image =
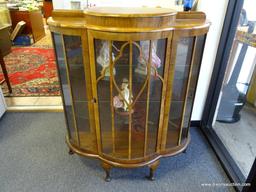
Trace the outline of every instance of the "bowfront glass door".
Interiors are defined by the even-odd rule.
[[[94,64],[95,69],[91,73],[95,72],[94,82],[97,88],[95,91],[96,95],[95,102],[97,103],[96,108],[96,117],[98,114],[98,127],[100,131],[98,138],[101,143],[101,150],[103,154],[112,156],[122,159],[133,159],[145,157],[156,153],[158,132],[160,121],[162,94],[164,82],[165,57],[167,40],[165,38],[154,40],[145,40],[141,41],[131,40],[111,40],[108,38],[90,38],[94,45],[90,50],[90,54],[94,56],[92,59]]]

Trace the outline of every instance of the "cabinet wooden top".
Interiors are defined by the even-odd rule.
[[[162,16],[175,15],[176,13],[176,11],[171,9],[163,8],[156,8],[136,7],[127,7],[129,8],[121,7],[117,7],[119,8],[113,7],[96,7],[92,8],[85,10],[85,14],[97,16],[101,16],[118,17],[149,17]]]
[[[204,29],[209,27],[210,23],[206,19],[206,15],[202,12],[177,12],[171,9],[163,8],[148,8],[144,7],[140,8],[101,7],[96,7],[94,8],[90,8],[83,11],[81,10],[54,10],[52,16],[47,21],[51,29],[58,27],[59,28],[85,28],[102,31],[121,32],[145,32],[162,31],[178,29],[197,29],[202,28]]]

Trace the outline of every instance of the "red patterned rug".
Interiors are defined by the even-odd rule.
[[[60,89],[57,74],[56,66],[55,62],[54,51],[52,48],[48,49],[44,48],[22,47],[14,47],[9,55],[5,56],[4,59],[13,91],[12,96],[56,96],[60,95]],[[7,92],[7,87],[5,82],[2,87],[3,88],[3,92]],[[3,75],[0,71],[0,79],[3,79]]]

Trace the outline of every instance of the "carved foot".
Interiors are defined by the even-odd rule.
[[[151,167],[150,170],[150,172],[148,176],[146,176],[147,179],[151,181],[154,181],[155,179],[154,175],[154,171]]]
[[[74,153],[70,148],[68,153],[70,154],[68,155],[73,155]]]
[[[110,167],[112,166],[106,163],[102,162],[102,166],[105,171],[106,175],[105,180],[106,182],[110,182],[111,180],[110,171],[112,167]]]
[[[182,152],[186,154],[187,150],[188,149],[186,149]]]
[[[106,173],[105,181],[108,182],[112,181],[111,180],[110,173],[110,171],[105,171]]]
[[[159,160],[153,163],[154,164],[149,165],[150,171],[149,175],[145,177],[149,180],[152,181],[156,180],[155,179],[154,174],[160,162]]]

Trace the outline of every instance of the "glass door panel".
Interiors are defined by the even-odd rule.
[[[255,80],[256,48],[256,13],[252,1],[246,0],[244,2],[243,9],[241,10],[239,22],[237,26],[236,33],[231,51],[222,86],[212,125],[213,129],[224,145],[230,154],[244,176],[246,178],[248,175],[256,156],[256,99]]]
[[[121,159],[132,159],[144,157],[150,155],[156,151],[156,142],[159,123],[159,117],[153,114],[160,114],[160,110],[162,94],[163,79],[166,39],[139,41],[114,41],[95,39],[94,41],[97,89],[99,118],[101,133],[102,152],[107,155],[111,155]]]

